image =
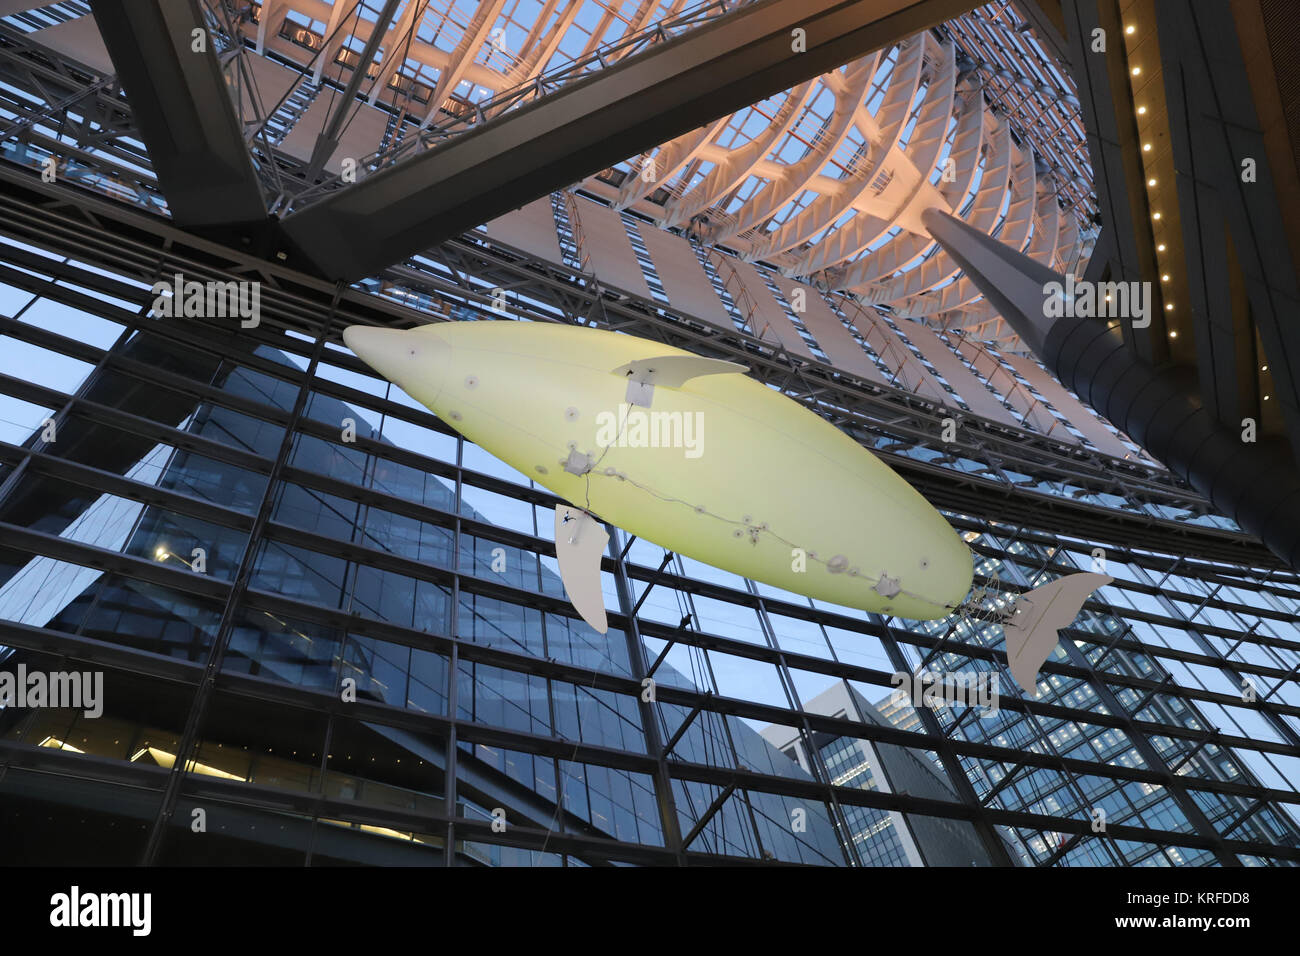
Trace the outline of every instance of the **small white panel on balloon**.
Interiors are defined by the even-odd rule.
[[[654,385],[629,379],[627,383],[627,387],[625,399],[628,405],[651,407],[654,393]]]
[[[608,626],[600,575],[602,557],[606,550],[609,536],[602,524],[580,509],[560,505],[555,508],[555,546],[562,580],[568,597],[575,610],[593,629],[603,634],[607,632]]]

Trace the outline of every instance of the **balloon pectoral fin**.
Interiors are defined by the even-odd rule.
[[[1083,572],[1065,576],[1022,594],[1015,603],[1011,616],[1004,624],[1004,635],[1009,671],[1022,689],[1036,697],[1039,669],[1056,647],[1059,637],[1059,630],[1072,624],[1088,597],[1099,588],[1114,581],[1112,577],[1092,572]]]
[[[602,634],[607,633],[608,625],[601,582],[601,559],[607,547],[609,536],[601,524],[583,510],[559,504],[555,510],[555,534],[556,554],[565,591],[573,607],[592,628]]]

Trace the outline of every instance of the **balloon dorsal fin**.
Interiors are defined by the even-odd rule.
[[[691,379],[703,376],[719,374],[743,374],[749,372],[746,366],[732,362],[692,355],[666,355],[634,360],[612,370],[611,374],[628,379],[627,400],[629,404],[649,406],[653,398],[653,390],[655,386],[678,389]]]

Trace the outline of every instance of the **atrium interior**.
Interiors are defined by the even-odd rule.
[[[1300,861],[1300,26],[1280,0],[562,0],[0,0],[0,822],[14,863],[66,865],[691,866],[1292,866]],[[850,607],[720,568],[607,521],[598,585],[609,629],[593,628],[557,555],[557,507],[582,507],[490,452],[353,353],[342,332],[492,321],[590,327],[732,364],[851,439],[923,497],[974,556],[972,596],[933,621]],[[1009,617],[1021,594],[1084,571],[1108,576],[1051,646],[1030,693],[1009,672]],[[996,689],[991,707],[901,693],[899,676],[960,674]],[[814,457],[778,497],[870,520],[868,495],[819,502]],[[103,680],[95,703],[53,699],[58,674]],[[1050,316],[1041,296],[1054,281],[1066,290],[1066,315]],[[43,701],[8,675],[52,675]],[[752,467],[741,484],[777,481]]]

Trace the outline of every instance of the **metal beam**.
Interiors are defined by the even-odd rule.
[[[92,0],[91,7],[105,44],[133,109],[134,121],[148,148],[149,157],[175,222],[183,227],[196,228],[266,221],[265,201],[206,25],[195,0]],[[198,37],[193,31],[201,31],[203,50],[195,53]]]
[[[307,178],[314,178],[337,148],[346,120],[361,104],[357,103],[356,97],[395,14],[400,0],[388,0],[371,28],[370,35],[346,86],[336,102],[323,130],[319,133],[309,163]]]
[[[302,260],[329,277],[352,282],[539,197],[775,93],[825,73],[858,56],[961,13],[973,5],[967,0],[885,0],[869,4],[844,0],[759,0],[510,112],[324,198],[283,220]],[[794,30],[801,30],[807,50],[798,53]]]

